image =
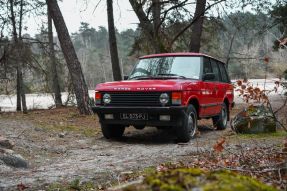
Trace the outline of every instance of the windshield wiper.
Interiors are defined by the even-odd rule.
[[[136,76],[129,78],[130,79],[150,79],[155,77],[152,76]]]
[[[160,76],[164,76],[173,77],[186,79],[186,77],[184,76],[170,73],[165,74],[167,73],[160,73],[156,75]]]

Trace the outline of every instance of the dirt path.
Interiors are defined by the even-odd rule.
[[[159,131],[151,127],[142,131],[132,130],[128,130],[123,139],[119,141],[111,141],[104,139],[101,135],[89,138],[70,132],[63,138],[58,137],[57,132],[47,132],[28,121],[23,121],[7,119],[0,119],[0,133],[16,143],[15,151],[29,159],[30,169],[4,169],[0,170],[0,190],[6,188],[13,188],[21,182],[26,185],[39,185],[64,180],[73,180],[79,177],[86,179],[108,178],[112,180],[116,180],[122,171],[126,171],[140,169],[151,166],[155,166],[163,162],[174,161],[183,156],[204,148],[208,148],[224,133],[201,128],[201,136],[191,141],[187,144],[177,144],[173,143],[174,137],[166,131]]]
[[[149,127],[141,131],[130,128],[127,130],[123,139],[119,141],[112,141],[104,139],[100,132],[93,136],[85,136],[77,131],[72,131],[64,132],[64,136],[61,138],[57,130],[44,128],[39,122],[42,119],[32,119],[37,116],[32,115],[26,118],[9,116],[0,116],[0,134],[14,141],[16,145],[14,150],[24,156],[29,162],[30,166],[28,169],[0,168],[0,190],[15,190],[17,185],[22,183],[33,188],[58,181],[72,181],[78,178],[85,180],[91,180],[100,184],[108,181],[117,181],[122,172],[133,170],[140,170],[146,167],[152,166],[156,166],[164,162],[169,162],[183,160],[186,156],[203,149],[211,149],[218,139],[230,133],[230,129],[223,131],[215,131],[209,128],[205,125],[200,125],[200,135],[196,138],[186,144],[175,144],[173,135],[174,133],[167,131],[159,131],[155,128]],[[99,131],[99,124],[95,119],[94,124],[97,129],[94,131]]]

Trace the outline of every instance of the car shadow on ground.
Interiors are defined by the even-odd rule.
[[[126,131],[122,138],[115,140],[108,140],[103,137],[101,139],[103,140],[117,142],[127,144],[139,144],[152,145],[169,144],[173,144],[178,143],[176,140],[176,134],[175,130],[171,129],[168,129],[160,130],[154,127],[146,127],[145,129],[141,130],[136,130],[132,127],[129,127]],[[198,126],[200,136],[196,136],[196,138],[203,139],[207,138],[208,134],[209,134],[215,131],[212,127],[205,125],[202,125]]]

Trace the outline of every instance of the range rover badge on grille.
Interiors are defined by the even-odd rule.
[[[118,88],[114,88],[114,90],[123,90],[127,91],[131,90],[131,88],[119,87]]]
[[[145,87],[141,88],[135,88],[140,91],[145,91],[156,90],[156,88],[148,87]]]

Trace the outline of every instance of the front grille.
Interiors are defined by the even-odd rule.
[[[110,103],[106,105],[117,106],[161,106],[161,104],[159,100],[159,98],[162,92],[108,92],[111,96],[111,103]],[[165,105],[167,105],[171,102],[169,100],[169,103]]]

